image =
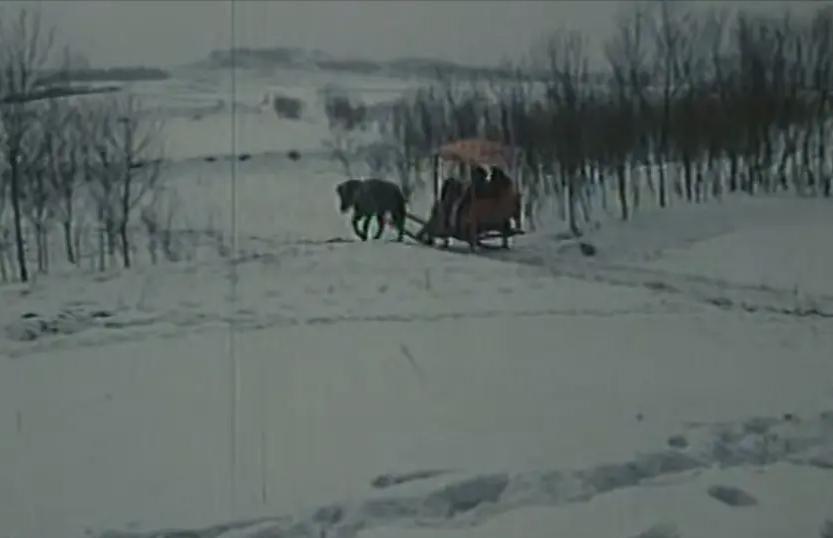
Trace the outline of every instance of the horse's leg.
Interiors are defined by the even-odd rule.
[[[366,235],[363,235],[361,230],[359,228],[359,222],[363,216],[361,214],[355,213],[352,219],[352,225],[355,233],[362,241],[366,240]]]
[[[376,217],[378,227],[377,232],[374,236],[374,240],[378,240],[382,236],[384,229],[385,222],[384,217],[384,213],[379,213]]]
[[[404,213],[402,214],[398,214],[393,217],[395,226],[397,230],[397,241],[401,243],[404,239],[405,229],[405,217]]]

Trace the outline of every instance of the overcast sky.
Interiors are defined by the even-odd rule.
[[[532,43],[551,30],[560,27],[582,31],[599,43],[610,33],[615,13],[626,1],[458,1],[381,1],[276,1],[234,0],[237,46],[296,46],[319,49],[341,55],[381,59],[399,56],[429,56],[476,64],[496,63],[503,57],[518,58],[528,51]],[[228,47],[230,43],[231,0],[71,0],[10,2],[3,0],[6,14],[22,3],[31,9],[39,6],[45,18],[58,27],[60,39],[86,56],[95,65],[176,65],[204,58],[209,50]],[[779,10],[788,2],[774,0],[767,2],[718,2],[758,10]],[[798,13],[823,2],[789,2]]]

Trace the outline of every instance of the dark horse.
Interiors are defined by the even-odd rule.
[[[394,226],[398,233],[397,241],[402,241],[406,214],[406,200],[399,186],[391,182],[375,178],[361,180],[351,179],[338,184],[336,188],[339,199],[339,209],[343,214],[353,208],[352,225],[355,232],[363,242],[367,240],[370,220],[375,217],[378,224],[378,230],[373,239],[379,239],[383,233],[385,221],[385,214],[390,214]],[[362,228],[359,228],[359,221],[364,220]]]

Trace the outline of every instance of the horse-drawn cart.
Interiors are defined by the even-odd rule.
[[[521,229],[521,201],[519,187],[515,178],[520,170],[520,155],[518,151],[496,142],[479,139],[466,139],[443,145],[434,155],[433,202],[431,211],[427,221],[408,213],[409,218],[419,223],[422,227],[414,238],[426,244],[434,245],[434,239],[442,239],[446,247],[451,238],[467,242],[473,250],[485,239],[501,237],[503,248],[508,248],[508,237],[524,233]],[[450,168],[458,175],[448,174],[446,168]]]

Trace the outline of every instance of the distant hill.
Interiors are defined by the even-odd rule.
[[[152,80],[164,80],[170,78],[170,73],[162,69],[142,66],[134,67],[92,68],[73,69],[66,72],[50,72],[43,77],[42,84],[46,85],[63,82],[122,82]]]
[[[197,63],[199,66],[213,68],[229,68],[235,63],[237,67],[248,68],[275,67],[295,67],[312,66],[317,62],[326,60],[327,56],[323,52],[289,47],[274,47],[272,48],[240,48],[232,50],[228,49],[212,50],[205,61]]]
[[[306,68],[333,71],[350,72],[360,74],[372,74],[402,76],[430,76],[439,73],[464,76],[478,75],[483,76],[496,76],[507,75],[506,71],[496,67],[469,66],[445,60],[429,58],[401,58],[388,61],[378,61],[350,58],[335,58],[323,52],[289,47],[274,47],[272,48],[240,48],[233,51],[227,49],[211,51],[207,59],[198,63],[198,66],[217,69],[228,68],[234,63],[239,68]]]
[[[82,86],[43,86],[27,94],[11,94],[3,96],[0,100],[0,104],[4,105],[6,104],[30,102],[73,96],[110,93],[116,92],[121,89],[117,86],[96,87]]]
[[[214,69],[227,69],[234,63],[238,68],[249,69],[290,68],[352,73],[362,75],[375,75],[397,77],[410,77],[429,78],[439,75],[467,78],[511,78],[514,74],[511,69],[492,66],[480,66],[463,64],[448,60],[422,57],[406,57],[383,61],[377,61],[355,58],[338,58],[321,51],[290,47],[273,47],[271,48],[240,48],[233,51],[226,49],[211,51],[207,58],[194,64],[195,67]],[[588,73],[588,83],[596,85],[607,85],[609,74],[604,70]],[[536,71],[528,74],[535,80],[544,81],[551,77],[546,71]]]

